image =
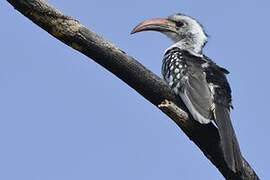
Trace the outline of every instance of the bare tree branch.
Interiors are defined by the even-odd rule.
[[[210,124],[206,125],[202,125],[193,120],[183,103],[174,94],[161,78],[154,74],[133,58],[111,43],[107,41],[82,25],[76,20],[63,14],[59,11],[51,6],[44,0],[7,0],[11,5],[25,16],[59,40],[90,58],[111,72],[126,83],[153,104],[158,107],[174,121],[184,132],[201,150],[204,154],[218,169],[226,179],[253,180],[259,179],[255,172],[245,159],[243,157],[243,163],[244,169],[240,172],[235,172],[229,168],[228,164],[226,164],[222,151],[219,145],[219,136],[215,127]]]

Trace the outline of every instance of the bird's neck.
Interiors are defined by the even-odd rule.
[[[192,54],[199,56],[203,55],[202,54],[203,48],[205,45],[207,41],[207,37],[205,35],[201,35],[197,34],[196,36],[192,35],[187,36],[179,38],[181,40],[175,41],[173,42],[175,42],[171,47],[170,45],[169,49],[176,47],[189,52]]]

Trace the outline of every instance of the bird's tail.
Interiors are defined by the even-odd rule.
[[[220,137],[221,146],[224,153],[225,160],[230,167],[230,168],[236,172],[240,171],[243,167],[242,162],[242,157],[239,145],[232,125],[230,117],[230,113],[228,109],[221,105],[216,105],[215,110],[215,122],[218,127],[218,129]]]

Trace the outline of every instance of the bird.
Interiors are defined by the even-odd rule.
[[[146,20],[140,23],[132,30],[131,34],[146,31],[155,31],[163,34],[173,41],[173,43],[169,48],[165,50],[165,54],[162,61],[162,75],[167,84],[177,96],[182,100],[195,121],[196,121],[203,125],[211,123],[214,124],[218,131],[220,139],[220,146],[224,155],[224,159],[231,169],[236,172],[241,171],[243,165],[241,152],[231,120],[230,115],[231,108],[233,110],[232,101],[231,88],[226,76],[229,72],[228,70],[218,65],[203,53],[203,49],[208,41],[208,36],[203,27],[196,19],[187,15],[181,13],[177,13],[165,18],[157,18]]]

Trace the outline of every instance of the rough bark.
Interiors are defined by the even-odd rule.
[[[202,125],[194,121],[181,100],[174,95],[174,94],[161,78],[151,72],[136,60],[114,45],[85,27],[76,20],[70,17],[66,16],[56,9],[48,4],[45,0],[7,0],[12,6],[25,16],[59,40],[90,58],[111,72],[126,83],[153,104],[159,108],[173,120],[183,131],[200,149],[209,160],[213,163],[226,179],[253,180],[259,179],[255,172],[245,159],[243,157],[243,170],[240,172],[233,172],[226,163],[221,149],[219,145],[219,136],[215,127],[210,124],[206,125]]]

